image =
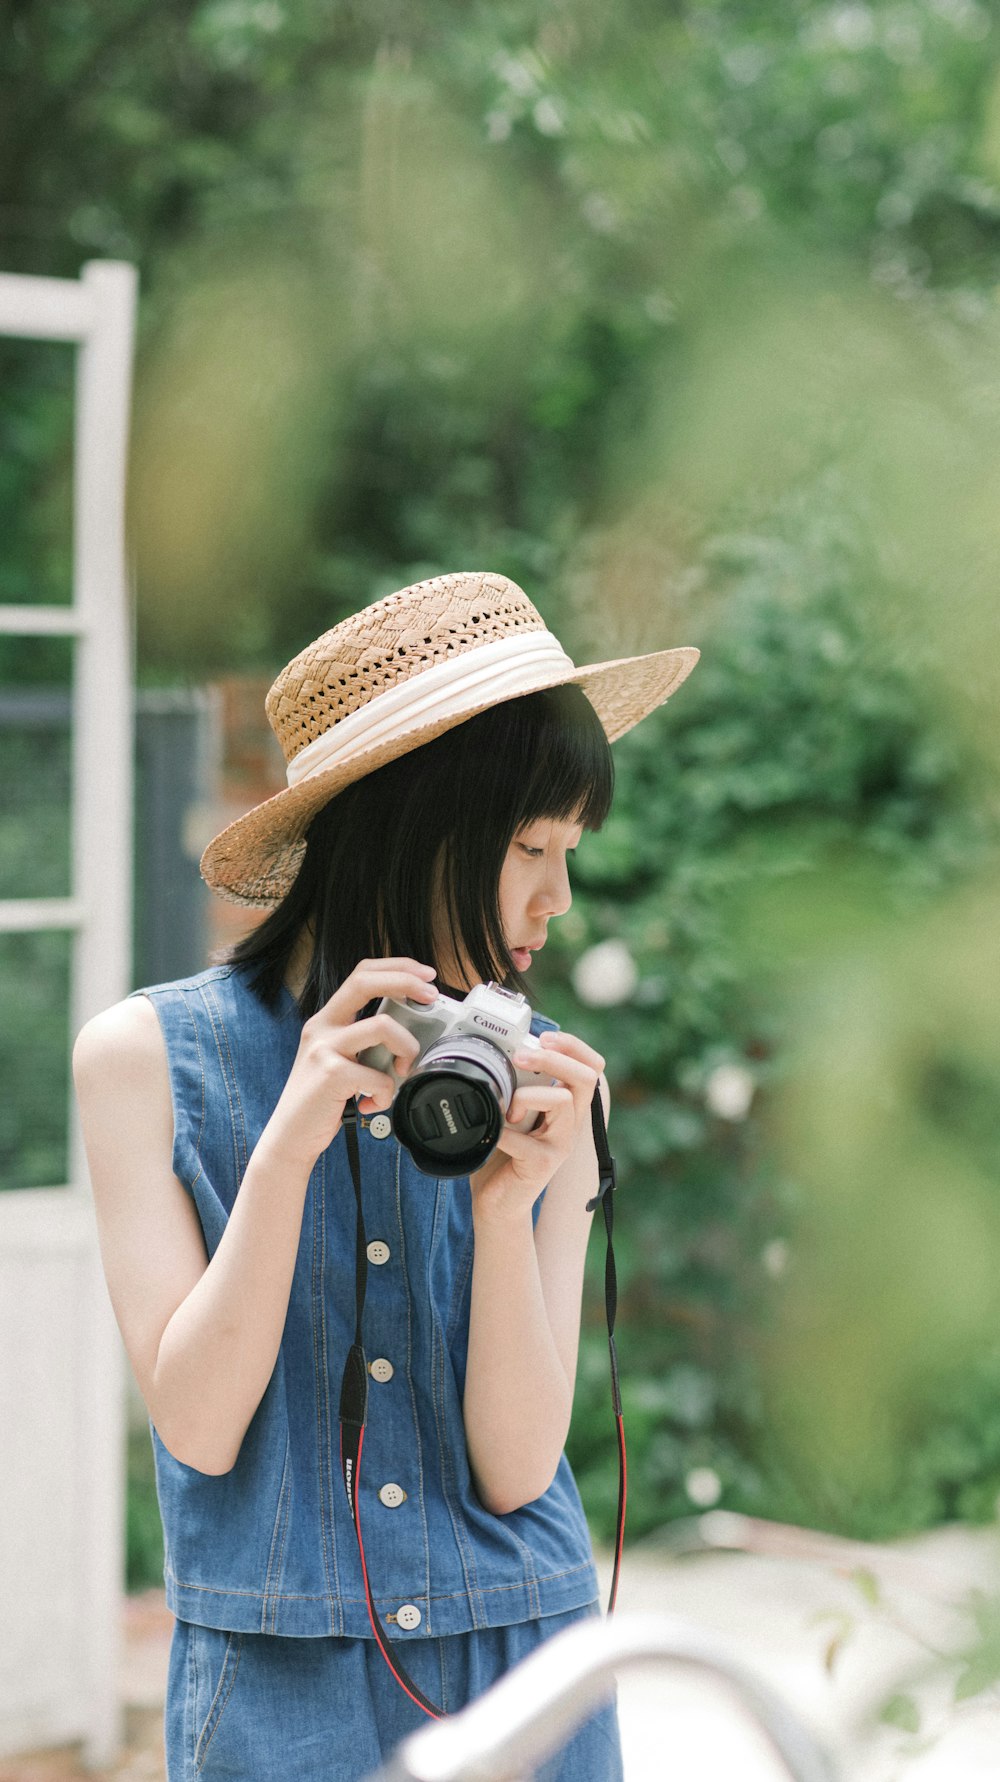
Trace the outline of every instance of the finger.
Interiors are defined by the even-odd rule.
[[[539,1037],[540,1047],[546,1052],[551,1049],[576,1059],[599,1073],[606,1068],[606,1060],[602,1055],[580,1038],[563,1030],[545,1030]]]
[[[317,1013],[316,1019],[339,1026],[353,1020],[357,1013],[369,1003],[387,997],[399,1002],[410,999],[428,1006],[435,1001],[438,993],[434,984],[427,975],[428,968],[421,967],[414,961],[367,962],[356,968]]]
[[[359,1093],[356,1098],[358,1112],[365,1116],[380,1112],[386,1112],[391,1108],[393,1099],[392,1093],[387,1096],[363,1095]]]
[[[363,1111],[386,1110],[391,1106],[395,1095],[396,1085],[389,1075],[371,1068],[352,1064],[351,1075],[351,1086],[347,1092],[349,1098],[352,1094],[356,1099],[360,1110],[363,1103],[369,1104]]]
[[[345,1028],[340,1047],[345,1056],[356,1057],[362,1052],[377,1044],[384,1045],[393,1055],[394,1065],[399,1074],[404,1074],[419,1055],[421,1047],[416,1037],[386,1010]]]
[[[550,1147],[546,1141],[547,1135],[543,1133],[521,1133],[506,1125],[501,1131],[495,1148],[511,1158],[513,1162],[528,1165],[537,1171],[539,1164],[539,1157],[544,1158]],[[552,1146],[554,1168],[557,1164],[558,1160],[562,1154],[557,1146]]]
[[[517,1089],[508,1109],[507,1119],[510,1124],[517,1124],[533,1112],[555,1115],[562,1111],[572,1116],[574,1105],[572,1096],[567,1089],[559,1086],[530,1085]]]
[[[593,1053],[590,1048],[586,1049],[595,1062],[590,1064],[551,1046],[537,1052],[520,1050],[514,1054],[512,1062],[521,1071],[555,1079],[591,1097],[600,1068],[599,1054]]]

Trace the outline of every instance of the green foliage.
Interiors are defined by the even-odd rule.
[[[880,1718],[885,1725],[892,1726],[910,1734],[917,1734],[920,1729],[920,1715],[918,1706],[911,1695],[904,1693],[899,1693],[890,1697],[883,1706]]]
[[[4,1084],[0,1108],[0,1188],[56,1187],[66,1183],[69,1094],[69,937],[61,932],[0,935],[0,1080]]]
[[[966,1700],[986,1689],[993,1689],[1000,1681],[1000,1607],[995,1596],[979,1590],[970,1592],[968,1605],[974,1627],[974,1640],[964,1656],[964,1662],[956,1681],[954,1695],[955,1702]]]
[[[93,254],[135,259],[143,290],[131,494],[141,676],[197,679],[219,668],[269,669],[365,600],[444,568],[491,566],[520,580],[581,660],[694,642],[703,661],[675,701],[619,743],[616,812],[578,854],[575,904],[537,964],[539,1004],[606,1053],[619,1167],[620,1342],[630,1453],[630,1529],[638,1535],[703,1500],[876,1537],[994,1510],[1000,1466],[996,1369],[965,1347],[872,1381],[871,1404],[895,1406],[880,1475],[849,1464],[864,1337],[911,1291],[905,1213],[875,1191],[854,1228],[827,1216],[824,1255],[867,1254],[871,1269],[838,1327],[823,1301],[810,1333],[795,1282],[820,1289],[817,1165],[791,1131],[816,1046],[832,1031],[852,965],[871,993],[894,939],[987,869],[996,840],[997,309],[1000,256],[1000,84],[995,14],[978,0],[880,0],[849,6],[574,0],[558,8],[435,0],[368,7],[125,0],[21,8],[0,79],[0,187],[8,269],[67,275]],[[63,598],[69,563],[66,366],[7,347],[0,478],[6,599]],[[923,1139],[996,1180],[993,1070],[952,1038],[918,1083]],[[595,1236],[571,1450],[596,1527],[610,1532],[616,1481]],[[775,1398],[776,1351],[817,1397],[809,1340],[830,1350],[843,1357],[842,1464],[818,1460]],[[571,980],[580,952],[611,937],[625,943],[639,971],[635,995],[610,1009],[581,1006]],[[0,679],[60,680],[60,665],[3,646]],[[907,1180],[906,1132],[887,1122],[886,1164]],[[0,818],[0,837],[22,861],[29,840],[18,812]]]
[[[164,1557],[162,1527],[156,1493],[153,1454],[148,1427],[144,1424],[129,1433],[127,1451],[126,1534],[126,1589],[131,1593],[162,1584]]]
[[[63,603],[70,599],[72,538],[69,477],[72,419],[72,349],[63,343],[30,343],[7,340],[0,342],[0,382],[5,396],[0,411],[0,512],[4,517],[4,551],[0,566],[0,602]]]
[[[691,1509],[684,1482],[696,1467],[715,1471],[726,1506],[877,1536],[927,1525],[957,1511],[930,1414],[920,1430],[930,1464],[924,1473],[908,1441],[901,1471],[877,1492],[813,1473],[777,1447],[759,1362],[789,1252],[793,1270],[803,1187],[780,1170],[760,1119],[792,1068],[769,950],[748,931],[744,911],[770,892],[802,912],[802,927],[781,968],[800,990],[824,953],[851,933],[849,908],[840,915],[824,891],[846,858],[870,877],[880,910],[899,919],[989,857],[992,824],[969,793],[962,756],[944,733],[929,734],[913,691],[859,632],[847,564],[828,561],[825,588],[787,524],[772,553],[805,596],[775,601],[773,580],[754,563],[733,575],[724,622],[678,704],[642,725],[619,745],[616,816],[577,853],[577,900],[538,964],[547,976],[538,1000],[569,1028],[584,1031],[606,1056],[614,1097],[611,1131],[621,1177],[618,1250],[634,1534]],[[609,1441],[599,1313],[599,1242],[594,1242],[579,1414],[570,1449],[587,1483]],[[579,948],[614,935],[626,940],[639,971],[630,1003],[605,1010],[579,1007],[567,979]],[[734,1063],[749,1074],[755,1117],[733,1121],[710,1110],[712,1073]],[[598,1525],[608,1534],[613,1513],[606,1484],[593,1498]],[[995,1388],[965,1375],[980,1412]],[[802,889],[819,894],[817,917],[810,927]]]

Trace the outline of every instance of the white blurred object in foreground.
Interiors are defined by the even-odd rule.
[[[590,948],[582,955],[572,972],[573,987],[581,1002],[592,1007],[611,1007],[627,1002],[633,994],[638,983],[638,972],[634,959],[625,943],[616,939],[609,939]]]

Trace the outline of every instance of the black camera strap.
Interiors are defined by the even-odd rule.
[[[611,1375],[612,1399],[619,1450],[619,1484],[613,1573],[607,1613],[612,1615],[616,1604],[623,1546],[627,1495],[627,1461],[617,1353],[614,1333],[617,1309],[617,1279],[613,1246],[614,1194],[617,1187],[616,1165],[609,1149],[603,1105],[599,1086],[594,1093],[591,1107],[593,1136],[599,1171],[598,1194],[586,1204],[588,1212],[602,1206],[606,1233],[605,1286],[605,1305]]]
[[[356,1315],[355,1332],[342,1379],[339,1411],[341,1468],[358,1545],[369,1619],[377,1645],[399,1684],[421,1710],[431,1718],[441,1718],[446,1714],[425,1696],[400,1662],[398,1644],[388,1638],[375,1607],[365,1557],[360,1517],[360,1469],[368,1401],[368,1366],[361,1335],[367,1282],[367,1248],[363,1214],[356,1100],[346,1102],[342,1117],[356,1202]],[[587,1205],[587,1211],[603,1206],[607,1239],[605,1298],[611,1365],[612,1395],[619,1442],[619,1490],[614,1567],[607,1614],[615,1610],[624,1531],[627,1477],[623,1421],[614,1333],[617,1304],[617,1287],[613,1248],[613,1196],[616,1185],[615,1164],[608,1147],[603,1108],[598,1087],[592,1101],[592,1125],[599,1170],[599,1193]]]

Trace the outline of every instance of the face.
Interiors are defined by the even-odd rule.
[[[544,945],[550,919],[568,912],[572,901],[568,875],[568,856],[575,850],[583,832],[581,823],[541,817],[517,831],[508,849],[499,879],[498,900],[503,932],[516,970],[521,974],[530,968],[532,955]],[[479,980],[468,960],[456,961],[451,956],[441,958],[441,979],[459,989],[466,989]]]

